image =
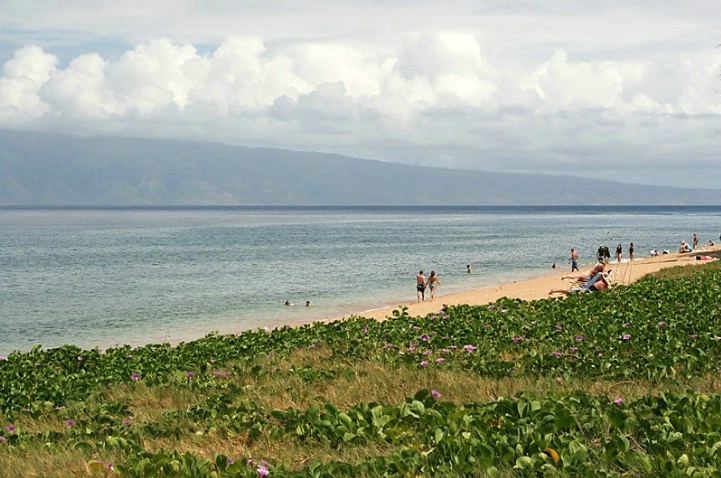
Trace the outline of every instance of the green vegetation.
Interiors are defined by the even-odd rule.
[[[411,317],[401,308],[391,320],[379,322],[364,318],[224,336],[212,335],[186,344],[87,350],[71,347],[15,353],[0,362],[0,477],[124,476],[129,477],[432,477],[590,476],[594,477],[721,476],[721,268],[718,263],[682,268],[606,292],[530,302],[504,299],[485,307],[456,306],[422,317]]]

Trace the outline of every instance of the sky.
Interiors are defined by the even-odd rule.
[[[123,0],[0,0],[0,128],[84,135],[112,135],[208,141],[238,145],[333,153],[405,164],[514,173],[562,174],[642,184],[721,189],[721,6],[717,0],[610,0],[506,1],[346,0]]]

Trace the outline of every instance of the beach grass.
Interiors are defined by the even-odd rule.
[[[710,431],[721,423],[721,310],[719,261],[698,266],[674,268],[602,294],[533,301],[504,298],[486,306],[451,306],[424,317],[412,317],[398,309],[395,318],[382,322],[356,317],[346,320],[228,336],[212,335],[191,343],[89,351],[70,347],[13,354],[0,364],[2,407],[0,411],[0,477],[131,476],[265,476],[364,476],[662,476],[717,476],[721,469],[721,435]]]

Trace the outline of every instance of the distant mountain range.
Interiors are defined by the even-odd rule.
[[[40,206],[263,205],[655,205],[721,205],[721,190],[680,188],[640,185],[563,176],[500,173],[413,166],[327,154],[266,148],[252,148],[210,143],[116,137],[82,137],[28,132],[0,131],[0,205]]]

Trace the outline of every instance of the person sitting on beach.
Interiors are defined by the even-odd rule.
[[[685,253],[692,252],[692,250],[693,250],[689,244],[684,241],[682,241],[681,244],[681,246],[679,250],[679,253]]]
[[[311,305],[311,301],[310,300],[306,300],[305,302],[305,306],[308,307],[312,306]]]
[[[598,273],[602,273],[604,271],[605,265],[603,262],[599,262],[594,268],[587,272],[582,275],[576,276],[565,276],[561,279],[568,280],[573,280],[581,282],[587,282],[594,278]]]
[[[586,293],[590,292],[607,290],[609,286],[606,278],[602,272],[597,274],[598,278],[595,277],[586,284],[582,286],[578,287],[572,287],[568,289],[554,289],[549,292],[549,295],[554,294],[562,294],[566,295],[574,293]]]

